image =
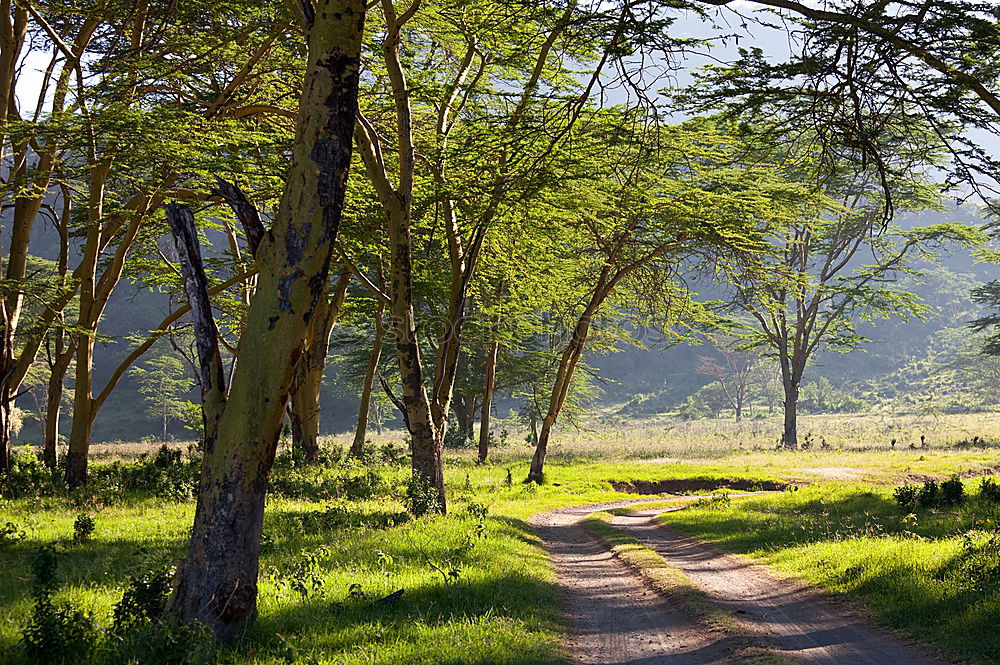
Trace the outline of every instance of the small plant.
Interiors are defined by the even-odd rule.
[[[504,483],[506,487],[512,487],[513,485],[512,469],[507,467],[506,472],[506,477]]]
[[[74,522],[74,529],[73,542],[77,544],[81,544],[89,541],[96,526],[95,520],[87,514],[82,514],[77,516]]]
[[[34,587],[34,604],[31,615],[23,630],[20,643],[28,662],[42,664],[75,663],[85,661],[96,645],[99,632],[91,616],[70,603],[56,605],[51,598],[57,588],[57,576],[58,556],[54,546],[49,543],[38,550],[31,561]]]
[[[898,505],[909,512],[917,504],[918,488],[912,485],[903,485],[895,488],[893,496]]]
[[[0,548],[22,541],[26,536],[25,531],[13,522],[6,522],[0,529]]]
[[[990,478],[985,478],[980,482],[979,493],[980,498],[986,501],[1000,503],[1000,485]]]
[[[411,478],[407,486],[407,500],[410,511],[415,515],[423,515],[429,513],[440,511],[440,506],[437,489],[430,483],[415,474]]]
[[[958,476],[953,476],[952,478],[940,484],[941,495],[940,499],[943,504],[948,505],[955,505],[961,503],[964,499],[964,484]]]
[[[982,594],[995,592],[1000,586],[1000,533],[969,532],[964,535],[962,551],[955,559],[954,565],[943,571],[943,580],[956,592],[971,591]]]
[[[289,579],[287,583],[290,589],[298,593],[304,599],[320,591],[324,583],[319,563],[319,559],[330,551],[325,546],[315,550],[301,550],[299,559],[289,572]]]
[[[131,629],[141,623],[156,621],[163,617],[167,600],[170,592],[174,571],[173,567],[164,567],[157,570],[145,573],[133,578],[125,589],[121,600],[115,606],[113,612],[113,628],[119,632]]]
[[[926,508],[931,508],[936,506],[940,499],[940,490],[937,481],[928,478],[918,492],[917,497],[917,501],[920,506]]]

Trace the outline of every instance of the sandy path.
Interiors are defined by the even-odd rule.
[[[533,525],[552,557],[559,581],[566,591],[566,611],[573,631],[566,645],[574,662],[587,665],[730,665],[731,640],[726,635],[707,631],[674,608],[663,598],[647,588],[637,576],[609,553],[579,522],[595,510],[633,504],[638,502],[621,502],[613,504],[568,509],[539,516],[533,520]]]
[[[702,542],[658,525],[653,518],[663,512],[661,508],[616,517],[613,524],[658,553],[671,565],[681,570],[718,605],[736,615],[760,645],[804,663],[858,665],[943,665],[944,661],[927,655],[884,632],[863,623],[837,604],[824,599],[822,595],[795,582],[778,578],[765,568],[727,554]]]

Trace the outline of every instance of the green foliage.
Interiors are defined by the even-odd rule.
[[[1000,484],[999,484],[991,478],[984,478],[981,482],[979,488],[979,497],[985,501],[993,503],[1000,503]]]
[[[936,507],[940,499],[940,491],[939,484],[934,479],[927,479],[917,493],[917,502],[921,507],[928,508]]]
[[[26,533],[20,526],[13,522],[7,521],[0,529],[0,549],[17,543],[25,539]]]
[[[907,511],[911,510],[916,507],[918,494],[918,487],[910,485],[903,485],[893,489],[893,496],[898,505],[902,508]]]
[[[76,517],[73,526],[73,542],[76,544],[81,544],[89,541],[96,526],[94,518],[85,514],[81,514]]]
[[[942,482],[940,487],[941,491],[941,503],[945,505],[956,505],[963,502],[965,497],[964,490],[964,484],[958,476],[954,476],[948,480]]]
[[[58,557],[54,546],[50,544],[41,547],[34,555],[31,566],[33,575],[34,595],[34,605],[30,616],[23,629],[20,643],[27,661],[41,665],[86,662],[98,642],[99,632],[92,616],[70,603],[57,604],[51,597],[58,587],[57,573]]]
[[[164,618],[166,605],[170,592],[175,569],[169,565],[156,570],[145,572],[131,579],[125,589],[121,599],[114,607],[112,617],[112,628],[121,635],[139,627],[143,624],[158,621]]]

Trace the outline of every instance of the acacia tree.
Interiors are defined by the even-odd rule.
[[[737,340],[729,340],[715,346],[719,357],[700,355],[696,371],[699,374],[710,377],[717,382],[729,404],[734,410],[736,422],[742,422],[743,410],[753,386],[759,379],[761,355],[758,350],[741,348]]]
[[[391,252],[388,271],[389,324],[395,338],[403,398],[398,401],[411,436],[412,469],[415,482],[433,488],[435,503],[415,505],[417,511],[446,509],[442,459],[443,444],[458,366],[470,286],[476,272],[485,239],[505,199],[513,194],[515,185],[533,177],[553,147],[553,133],[560,139],[578,116],[612,51],[620,49],[621,18],[591,76],[584,84],[564,75],[562,58],[594,60],[592,35],[580,42],[581,10],[572,4],[554,18],[545,7],[498,17],[480,7],[469,9],[448,4],[425,8],[416,0],[401,12],[391,0],[383,0],[379,6],[385,29],[369,63],[376,75],[372,93],[359,118],[356,142],[370,180],[383,209]],[[415,191],[419,183],[438,204],[429,212],[442,219],[448,282],[432,372],[422,358],[415,311],[413,233]],[[436,77],[415,89],[407,82],[418,66]],[[404,59],[401,46],[405,38],[428,47]],[[487,153],[480,149],[487,136],[501,138],[496,150]],[[389,157],[386,144],[395,144],[395,156]],[[495,135],[483,130],[491,125],[501,128]],[[563,118],[549,114],[555,108],[562,108]],[[545,116],[551,123],[547,128],[538,123]],[[393,129],[383,130],[380,115]],[[507,106],[512,89],[515,102]]]
[[[579,166],[595,176],[593,186],[584,181],[583,188],[567,188],[566,195],[574,200],[579,217],[575,251],[589,258],[580,277],[580,306],[574,314],[572,332],[562,351],[527,481],[542,483],[549,439],[566,399],[596,318],[626,290],[632,303],[644,301],[657,310],[660,327],[667,329],[679,323],[681,313],[692,313],[693,303],[678,279],[687,262],[698,259],[712,263],[728,263],[736,271],[753,262],[761,247],[762,230],[783,221],[790,195],[810,198],[807,192],[778,178],[768,164],[743,163],[738,140],[702,122],[680,127],[654,127],[647,137],[631,132],[631,123],[619,123],[615,117],[596,115],[588,127],[589,145],[582,140],[572,153],[590,158]]]
[[[326,0],[298,5],[308,51],[290,166],[284,192],[271,228],[247,236],[261,238],[253,254],[259,276],[237,349],[239,360],[227,391],[219,349],[218,330],[210,309],[208,289],[192,214],[184,205],[167,208],[177,247],[197,339],[205,426],[205,450],[193,529],[186,556],[179,567],[169,605],[186,620],[198,620],[209,626],[220,640],[229,640],[252,620],[256,606],[259,553],[267,481],[273,461],[296,362],[302,354],[308,327],[318,301],[326,296],[329,268],[344,203],[355,121],[365,7],[361,1]]]
[[[926,309],[914,294],[893,283],[902,274],[919,274],[913,263],[916,258],[932,259],[932,250],[953,242],[968,246],[981,242],[981,234],[968,226],[949,223],[905,230],[884,226],[883,208],[879,198],[882,190],[877,180],[848,175],[846,181],[828,183],[829,194],[841,197],[843,202],[803,210],[801,217],[773,236],[775,251],[766,257],[766,269],[731,278],[736,291],[736,306],[750,317],[750,330],[743,340],[775,357],[780,368],[783,393],[784,424],[782,442],[785,447],[797,448],[797,408],[803,375],[814,354],[820,350],[847,352],[860,348],[868,341],[854,329],[858,321],[924,315]],[[897,181],[893,193],[899,203],[918,210],[926,204],[927,188],[916,182]]]

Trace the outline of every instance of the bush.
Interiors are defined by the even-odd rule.
[[[174,567],[164,567],[157,570],[141,574],[131,580],[125,589],[121,600],[115,605],[113,613],[113,628],[119,632],[132,628],[138,624],[159,620],[163,618],[174,572]]]
[[[31,447],[24,446],[12,451],[11,468],[10,473],[0,488],[0,493],[17,497],[31,495],[50,494],[62,486],[60,480],[49,470]]]
[[[6,522],[0,529],[0,548],[22,541],[26,536],[25,531],[13,522]]]
[[[414,474],[411,478],[407,486],[407,500],[408,506],[411,512],[416,515],[422,515],[440,510],[440,506],[437,489],[431,484],[420,477]]]
[[[997,483],[990,478],[985,478],[980,482],[979,493],[980,498],[986,501],[1000,503],[1000,484]]]
[[[20,643],[28,662],[43,664],[77,663],[86,661],[97,643],[99,632],[92,616],[69,603],[57,605],[51,599],[57,587],[57,572],[58,556],[54,546],[50,544],[39,549],[31,561],[35,600],[31,615],[23,630]]]
[[[95,520],[86,514],[82,514],[77,516],[74,522],[74,529],[73,542],[77,544],[81,544],[89,541],[96,526]]]
[[[899,506],[907,510],[912,510],[915,506],[917,501],[918,489],[916,486],[908,485],[903,485],[896,488],[893,493],[893,497]]]
[[[917,495],[917,502],[922,507],[928,508],[935,507],[938,503],[940,498],[939,485],[934,479],[929,479],[924,482]]]
[[[1000,589],[1000,533],[969,532],[964,535],[962,551],[943,573],[944,580],[953,591],[963,592],[970,591],[979,594],[993,593]]]
[[[961,503],[964,499],[964,487],[963,483],[959,477],[955,476],[950,479],[942,483],[940,487],[941,491],[941,502],[946,505],[955,505]]]

